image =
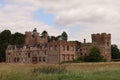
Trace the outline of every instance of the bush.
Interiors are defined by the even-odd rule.
[[[98,62],[103,61],[103,58],[100,52],[100,49],[98,47],[94,46],[95,47],[91,48],[90,52],[87,58],[85,59],[89,62]]]
[[[33,74],[42,74],[40,73],[47,74],[62,74],[67,72],[66,68],[63,66],[46,66],[42,67],[34,68],[32,71]]]

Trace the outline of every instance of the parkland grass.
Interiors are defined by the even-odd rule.
[[[60,66],[58,65],[39,64],[5,64],[7,63],[0,64],[0,80],[120,80],[120,62],[107,62],[103,63],[81,63],[61,64]]]

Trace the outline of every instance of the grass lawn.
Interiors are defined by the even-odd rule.
[[[104,63],[82,63],[62,64],[61,66],[65,68],[66,69],[62,69],[67,71],[63,73],[54,73],[54,72],[54,71],[58,71],[56,70],[61,68],[57,65],[38,64],[8,64],[4,63],[0,64],[0,80],[120,80],[120,62],[106,62]],[[51,68],[51,70],[53,73],[44,73],[40,72],[34,73],[33,70],[39,68],[43,69],[44,72],[45,67],[49,67],[50,66],[55,67],[59,67],[57,69],[53,69],[53,70]],[[45,70],[50,70],[49,68]]]

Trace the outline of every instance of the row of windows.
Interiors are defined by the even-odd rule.
[[[86,48],[81,48],[83,49],[79,49],[79,51],[85,51],[89,49]]]
[[[46,57],[39,57],[39,62],[46,62]]]
[[[14,62],[19,62],[21,60],[18,58],[14,58]]]
[[[80,56],[87,56],[87,54],[85,53],[80,53]]]
[[[74,51],[74,48],[76,47],[72,46],[62,46],[63,49],[61,50],[65,51],[65,50],[69,51],[70,50]]]
[[[62,46],[62,50],[65,51],[65,50],[69,51],[71,49],[73,52],[74,50],[74,46]],[[55,46],[51,46],[50,45],[49,50],[58,50],[59,47],[56,45]]]
[[[14,55],[18,56],[22,55],[26,55],[26,56],[30,57],[31,54],[33,54],[33,53],[15,53]],[[39,55],[40,54],[46,55],[46,51],[45,51],[42,53],[38,51],[36,54],[35,52],[35,54]],[[11,53],[8,53],[9,56]]]
[[[72,60],[70,59],[74,60],[74,55],[72,55],[66,54],[68,55],[63,54],[62,57],[62,58],[65,62],[66,58],[68,60]]]
[[[34,57],[33,56],[32,61],[36,61],[39,62],[37,61],[42,62],[46,62],[46,57]],[[14,60],[15,64],[17,62],[23,62],[27,61],[27,58],[23,58],[15,57]],[[10,58],[8,58],[8,62],[10,62]]]

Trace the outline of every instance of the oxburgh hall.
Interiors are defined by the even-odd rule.
[[[53,37],[47,37],[49,36],[47,32],[44,32],[44,35],[40,36],[40,35],[35,28],[32,32],[25,32],[25,41],[23,45],[11,45],[9,44],[7,49],[6,52],[6,59],[7,63],[44,63],[55,64],[60,63],[66,61],[71,61],[76,59],[80,57],[85,58],[89,55],[90,50],[93,46],[97,46],[100,50],[101,54],[107,61],[111,61],[111,34],[102,33],[100,34],[93,34],[91,35],[92,41],[91,43],[87,43],[85,38],[83,43],[80,43],[76,41],[69,41],[63,40],[61,36],[60,36],[56,38],[50,39]]]

